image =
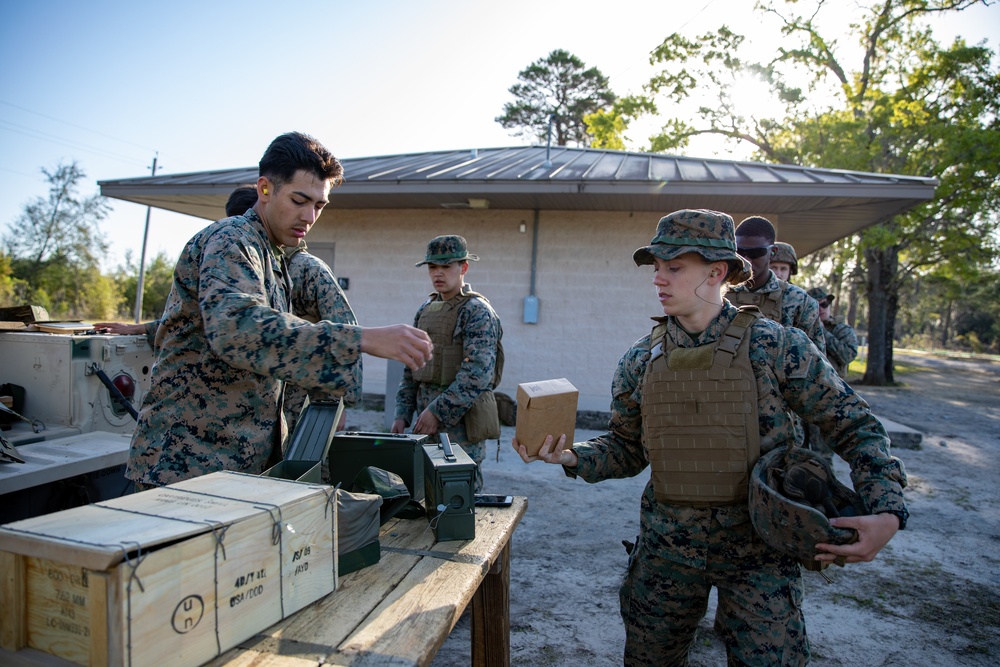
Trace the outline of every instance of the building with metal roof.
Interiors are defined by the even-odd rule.
[[[707,208],[724,211],[752,211],[767,216],[780,227],[781,238],[795,247],[800,257],[934,197],[935,178],[893,175],[759,163],[582,148],[529,146],[525,147],[462,150],[344,159],[345,179],[330,205],[334,208],[370,209],[481,208],[531,210],[598,210],[664,213],[682,208]],[[220,218],[228,195],[237,184],[256,182],[257,168],[235,169],[106,181],[100,183],[102,195],[212,220]]]
[[[580,389],[580,410],[608,410],[611,377],[620,355],[649,329],[649,316],[661,314],[650,283],[651,272],[634,267],[632,250],[649,242],[660,216],[681,208],[708,208],[728,212],[737,222],[749,215],[762,215],[774,222],[780,240],[793,244],[800,257],[933,198],[937,180],[930,178],[583,148],[526,146],[342,159],[346,181],[332,192],[330,204],[307,239],[311,250],[328,262],[348,289],[347,293],[360,322],[368,327],[410,321],[431,288],[424,269],[414,268],[430,238],[445,233],[462,234],[482,260],[471,265],[467,281],[487,296],[503,320],[506,366],[502,390],[513,395],[517,383],[565,376]],[[234,186],[257,181],[257,167],[104,181],[99,184],[105,196],[213,220],[223,217],[224,204]],[[389,374],[385,362],[373,359],[365,361],[365,392],[383,394]]]

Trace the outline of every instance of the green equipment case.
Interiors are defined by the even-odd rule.
[[[331,484],[340,484],[349,489],[357,474],[367,467],[375,467],[395,473],[402,478],[413,500],[420,501],[424,498],[423,481],[423,454],[420,446],[428,436],[419,434],[402,434],[347,431],[335,434],[329,450],[329,475]]]
[[[303,411],[284,455],[283,460],[265,471],[260,475],[291,480],[322,484],[321,464],[326,457],[344,409],[342,401],[315,401],[308,404]]]
[[[474,493],[477,464],[458,446],[452,446],[446,433],[440,433],[441,444],[423,445],[425,507],[437,541],[462,540],[475,539]]]

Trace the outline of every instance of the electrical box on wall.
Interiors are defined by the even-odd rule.
[[[539,311],[539,301],[537,297],[533,295],[529,295],[524,298],[523,307],[523,322],[527,324],[537,324]]]

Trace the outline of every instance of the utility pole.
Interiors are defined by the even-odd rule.
[[[143,240],[142,246],[135,304],[135,323],[141,323],[144,286],[145,261],[150,219],[150,215],[151,207],[147,207]],[[151,175],[155,176],[157,167],[158,151],[154,156],[151,169]]]

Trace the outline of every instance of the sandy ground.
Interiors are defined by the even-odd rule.
[[[1000,500],[1000,363],[947,359],[897,352],[896,361],[919,369],[899,377],[905,386],[890,388],[857,387],[877,414],[923,433],[921,448],[893,450],[904,462],[911,482],[906,492],[912,518],[907,529],[897,534],[874,562],[829,569],[834,582],[828,583],[817,573],[805,572],[805,612],[815,666],[904,665],[913,667],[988,666],[1000,664]],[[565,477],[558,468],[541,464],[525,465],[509,446],[514,429],[504,427],[498,454],[494,448],[484,465],[485,491],[529,497],[529,509],[513,538],[511,581],[511,664],[519,666],[603,667],[620,663],[625,634],[618,611],[618,587],[627,559],[620,540],[635,538],[638,524],[638,500],[648,475],[591,485]],[[692,655],[692,666],[725,665],[724,647],[712,629],[714,594]],[[468,614],[459,622],[433,662],[433,667],[470,665]],[[349,410],[348,429],[380,430],[382,413]],[[836,469],[841,479],[847,479],[847,465],[838,459]],[[597,431],[577,430],[575,441],[596,435]]]

